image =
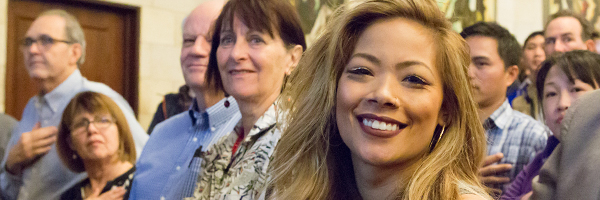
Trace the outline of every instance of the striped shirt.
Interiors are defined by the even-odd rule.
[[[514,165],[508,174],[503,174],[510,178],[511,183],[525,165],[535,157],[536,153],[544,149],[548,137],[551,133],[545,125],[527,115],[513,110],[510,106],[507,100],[483,123],[486,130],[487,140],[487,154],[492,155],[500,152],[505,155],[498,164],[508,163]],[[498,188],[503,190],[511,184],[507,183],[508,184],[493,186],[494,188]]]
[[[192,196],[199,173],[202,161],[200,155],[221,138],[231,132],[241,117],[237,104],[232,97],[228,97],[230,104],[229,108],[224,106],[225,98],[206,110],[206,112],[200,112],[194,100],[192,107],[189,111],[178,114],[158,124],[153,131],[136,165],[137,169],[129,199],[181,199]]]

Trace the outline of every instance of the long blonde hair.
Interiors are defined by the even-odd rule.
[[[332,20],[327,26],[325,31],[312,47],[307,50],[294,73],[289,77],[288,88],[282,96],[280,104],[289,114],[286,119],[288,124],[277,147],[273,161],[270,167],[272,179],[268,185],[267,198],[275,199],[361,199],[354,178],[349,149],[340,138],[335,116],[336,88],[344,67],[347,63],[362,32],[370,25],[379,20],[400,17],[418,22],[430,30],[436,46],[436,64],[443,82],[443,94],[442,113],[447,113],[445,133],[432,151],[422,158],[422,162],[408,182],[398,186],[397,193],[392,196],[401,199],[458,199],[460,194],[464,192],[486,195],[477,177],[477,171],[485,155],[485,136],[472,95],[467,74],[470,60],[466,44],[460,35],[452,30],[450,24],[433,0],[363,0],[346,3],[336,10]]]

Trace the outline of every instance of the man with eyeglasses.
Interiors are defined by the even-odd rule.
[[[0,192],[2,199],[58,199],[63,192],[85,178],[85,173],[73,173],[62,164],[54,146],[62,113],[72,97],[83,91],[93,91],[105,94],[115,101],[125,115],[136,145],[136,150],[139,155],[148,137],[136,119],[131,108],[124,98],[104,84],[89,81],[82,76],[78,68],[83,63],[85,55],[85,41],[82,29],[77,21],[73,16],[62,10],[51,10],[43,13],[32,23],[21,43],[21,50],[23,54],[27,71],[39,89],[39,94],[30,99],[23,113],[22,118],[12,135],[0,169]]]

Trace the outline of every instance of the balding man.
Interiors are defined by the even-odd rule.
[[[568,10],[561,10],[551,16],[549,21],[547,23],[544,31],[545,43],[545,51],[547,56],[549,56],[556,52],[565,52],[573,50],[587,50],[596,52],[596,48],[592,36],[594,29],[591,23],[582,16],[574,13]]]
[[[176,115],[157,125],[151,134],[152,135],[136,165],[137,169],[130,195],[130,199],[179,199],[192,196],[200,169],[201,160],[200,154],[224,135],[231,132],[241,117],[235,100],[231,97],[225,98],[223,91],[217,91],[212,88],[205,87],[205,76],[211,48],[211,35],[210,31],[213,24],[224,4],[224,1],[207,1],[195,8],[184,21],[183,32],[183,40],[181,54],[181,65],[185,82],[196,95],[191,107],[188,111]],[[231,105],[224,105],[227,98]]]
[[[21,50],[23,54],[27,71],[39,89],[39,94],[31,98],[26,106],[21,119],[8,144],[0,172],[0,191],[3,199],[58,199],[63,192],[85,178],[86,173],[73,173],[63,165],[54,146],[56,140],[57,130],[63,111],[72,98],[78,93],[84,91],[93,91],[105,94],[113,99],[121,109],[125,115],[136,145],[137,153],[141,151],[148,137],[143,129],[136,120],[131,108],[124,98],[104,84],[89,81],[82,76],[78,68],[83,64],[85,52],[85,41],[83,32],[80,25],[73,16],[62,10],[51,10],[43,13],[36,19],[29,28],[21,44]]]

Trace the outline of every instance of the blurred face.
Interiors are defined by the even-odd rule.
[[[95,160],[112,159],[116,157],[119,146],[119,134],[117,126],[110,114],[100,114],[94,115],[90,113],[84,112],[75,116],[71,130],[71,148],[84,160]]]
[[[576,18],[570,17],[560,17],[551,21],[547,26],[545,33],[545,45],[546,55],[551,55],[555,52],[565,52],[573,50],[587,50],[587,46],[581,37],[582,31],[582,26]]]
[[[469,67],[469,75],[473,89],[475,102],[476,101],[480,108],[485,108],[499,103],[505,100],[506,94],[506,89],[514,80],[505,69],[505,65],[497,51],[498,47],[497,41],[493,38],[484,36],[470,36],[466,38],[470,51],[471,63]]]
[[[336,98],[336,116],[339,132],[345,144],[349,147],[355,167],[363,165],[380,166],[410,166],[427,153],[436,125],[442,123],[440,111],[443,97],[442,90],[442,81],[435,63],[435,52],[431,34],[425,27],[413,21],[402,18],[395,18],[377,22],[368,27],[360,37],[348,63],[345,67],[338,83]]]
[[[60,42],[56,40],[66,41],[65,27],[66,23],[62,17],[56,16],[41,16],[34,21],[26,33],[25,38],[36,40],[37,41],[29,46],[21,45],[21,50],[24,56],[25,64],[27,70],[30,76],[34,79],[46,80],[51,79],[66,79],[73,70],[77,68],[76,62],[79,57],[75,55],[72,49],[74,45],[70,45],[64,42]],[[52,38],[54,42],[49,44],[43,45],[40,39],[44,39]]]
[[[209,32],[212,24],[215,18],[211,13],[205,12],[200,12],[203,8],[198,8],[201,10],[195,10],[189,15],[184,24],[183,31],[183,40],[180,59],[183,75],[187,85],[193,88],[203,88],[205,81],[205,73],[207,68],[211,46],[211,36]]]
[[[567,76],[560,67],[552,66],[548,73],[544,83],[543,93],[543,98],[542,102],[545,121],[546,124],[554,134],[556,137],[560,139],[560,125],[568,108],[576,100],[582,95],[595,89],[596,87],[583,82],[579,79],[575,79],[574,84],[570,82]]]
[[[532,74],[536,73],[541,63],[545,60],[546,56],[545,57],[544,47],[545,41],[544,36],[540,35],[536,35],[528,41],[525,45],[523,53],[523,58],[528,67]]]
[[[223,84],[226,92],[234,97],[238,101],[264,102],[266,98],[274,100],[279,95],[283,81],[285,75],[290,73],[292,69],[291,60],[291,53],[286,49],[282,40],[276,33],[273,38],[267,33],[251,30],[236,17],[234,17],[232,29],[228,29],[225,25],[220,35],[220,44],[217,50],[217,57],[218,65]]]

